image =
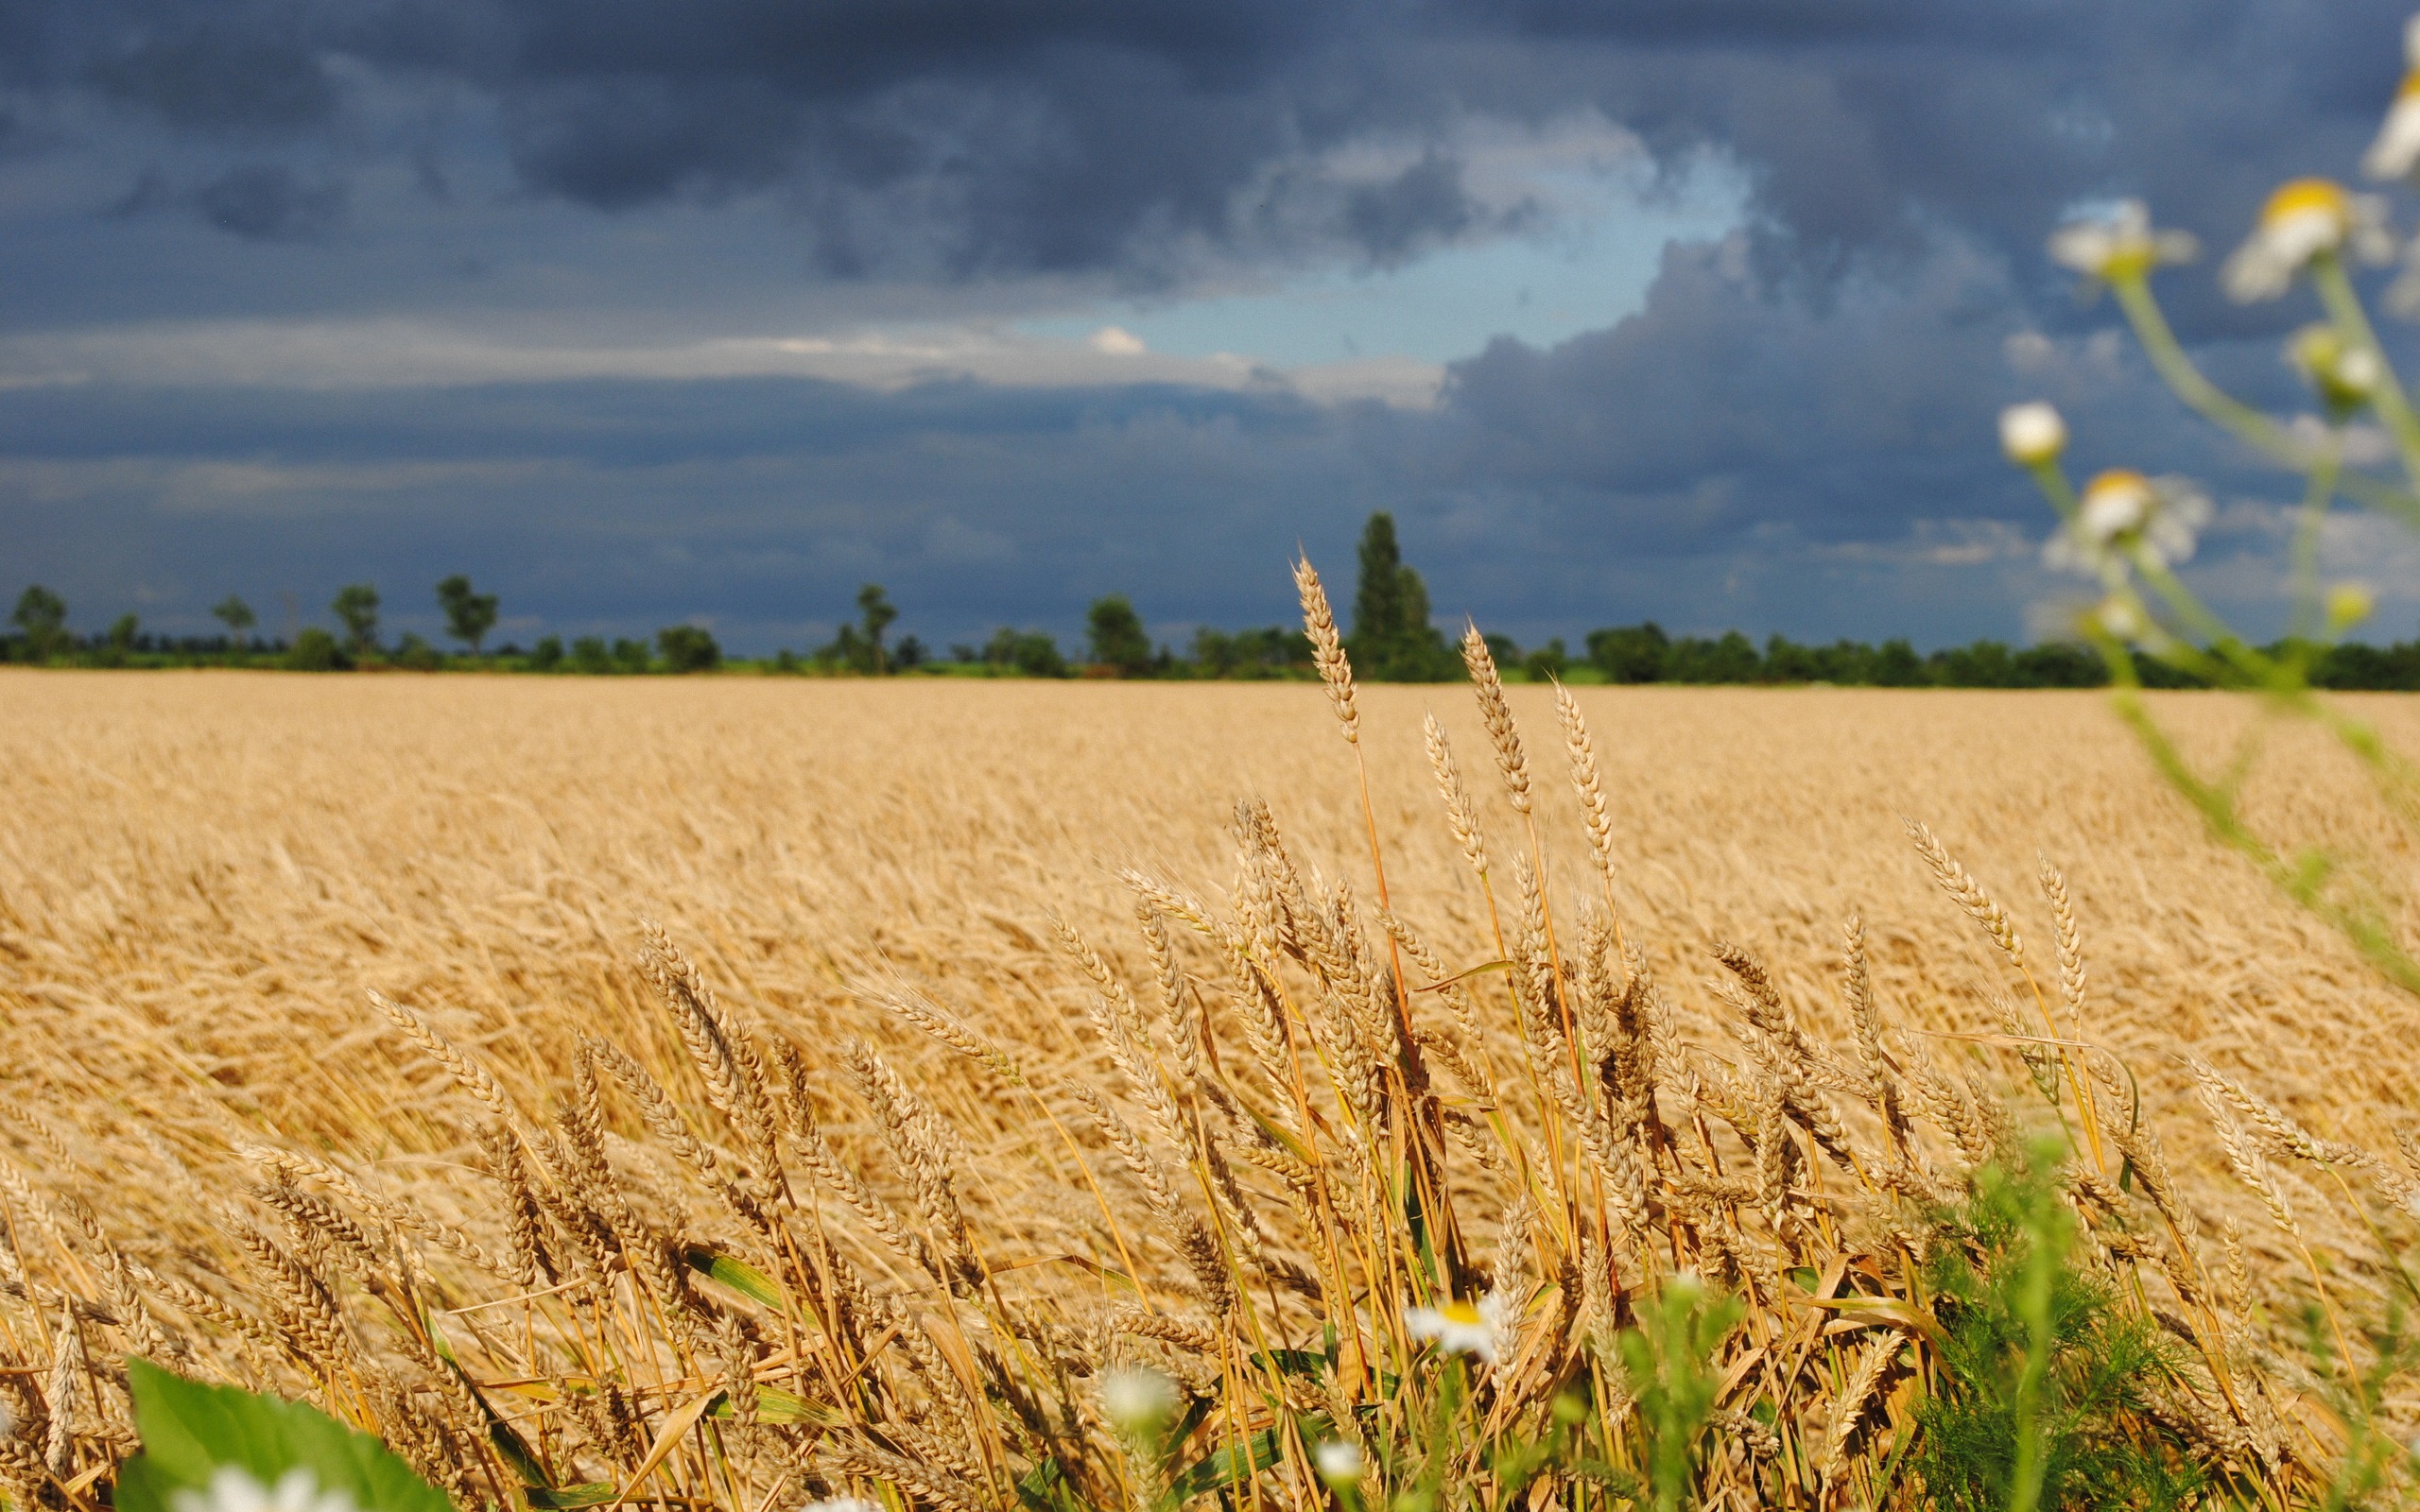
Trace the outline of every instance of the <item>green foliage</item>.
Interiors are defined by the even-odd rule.
[[[442,665],[442,659],[437,650],[417,633],[407,632],[399,641],[392,657],[394,664],[405,669],[416,671],[436,671]]]
[[[23,633],[28,661],[45,662],[66,648],[69,639],[65,630],[66,606],[60,595],[36,583],[23,591],[10,620]]]
[[[1639,1325],[1623,1332],[1617,1340],[1621,1378],[1635,1401],[1647,1501],[1658,1512],[1670,1512],[1693,1501],[1698,1478],[1699,1442],[1712,1416],[1722,1380],[1714,1364],[1720,1345],[1744,1314],[1737,1299],[1713,1295],[1693,1276],[1679,1276],[1667,1282],[1657,1296],[1638,1309]]]
[[[142,1452],[118,1468],[114,1505],[122,1512],[171,1512],[181,1492],[205,1493],[214,1478],[229,1469],[242,1471],[263,1486],[275,1487],[292,1471],[308,1471],[320,1495],[341,1494],[365,1512],[452,1512],[447,1499],[376,1440],[307,1405],[182,1379],[138,1358],[126,1364]]]
[[[576,638],[570,648],[570,660],[574,672],[589,675],[602,675],[614,671],[614,662],[606,642],[600,637],[590,636]]]
[[[864,664],[857,669],[880,676],[890,670],[883,643],[885,631],[898,618],[898,611],[889,599],[881,585],[866,582],[859,590],[856,600],[860,612]]]
[[[657,634],[658,648],[668,670],[677,674],[709,671],[719,665],[722,657],[719,645],[710,632],[700,627],[683,625],[664,627]]]
[[[1043,631],[1021,631],[1004,627],[995,632],[984,649],[983,660],[992,667],[1031,677],[1058,678],[1067,676],[1068,668],[1054,638]]]
[[[495,624],[500,605],[496,594],[476,594],[468,576],[458,574],[445,578],[436,585],[435,593],[446,618],[449,637],[464,642],[473,656],[478,655],[483,638]]]
[[[349,649],[357,657],[376,650],[376,635],[381,601],[375,586],[365,582],[347,585],[338,592],[331,603],[331,610],[344,627]]]
[[[1358,548],[1358,577],[1348,645],[1357,676],[1374,681],[1444,680],[1460,675],[1460,664],[1443,637],[1430,623],[1430,604],[1421,574],[1404,563],[1392,515],[1382,511],[1369,516]]]
[[[1098,598],[1089,608],[1087,619],[1091,661],[1097,665],[1113,669],[1121,677],[1147,677],[1152,669],[1153,646],[1143,621],[1129,598],[1121,593]]]
[[[1908,1464],[1934,1505],[1957,1512],[2031,1512],[2043,1507],[2168,1507],[2190,1504],[2203,1482],[2188,1451],[2151,1413],[2155,1389],[2175,1366],[2173,1348],[2147,1315],[2120,1306],[2109,1284],[2070,1263],[2074,1221],[2060,1194],[2056,1144],[2034,1147],[1979,1173],[1970,1201],[1948,1221],[1947,1238],[1931,1263],[1936,1315],[1945,1327],[1938,1388],[1915,1412],[1920,1434]]]
[[[640,674],[648,672],[652,664],[650,653],[645,642],[626,637],[618,637],[613,642],[611,655],[614,667],[622,673]]]
[[[257,615],[240,596],[231,594],[211,610],[212,615],[226,626],[231,639],[239,642],[257,625]]]
[[[315,627],[304,628],[283,658],[283,665],[288,670],[306,672],[328,672],[347,669],[352,663],[344,649],[327,630]]]
[[[1544,646],[1531,649],[1518,663],[1533,682],[1561,679],[1569,667],[1570,660],[1564,642],[1559,638],[1549,640]]]
[[[1310,643],[1301,629],[1282,625],[1228,632],[1206,627],[1197,629],[1191,647],[1190,665],[1184,669],[1189,675],[1202,678],[1256,679],[1282,677],[1291,672],[1308,673],[1312,666]]]
[[[558,636],[549,635],[541,638],[535,643],[528,656],[528,665],[531,670],[539,672],[553,672],[559,670],[565,659],[563,644]]]

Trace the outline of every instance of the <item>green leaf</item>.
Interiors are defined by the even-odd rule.
[[[683,1247],[683,1259],[690,1268],[732,1290],[777,1311],[784,1305],[781,1290],[771,1279],[737,1259],[700,1246],[688,1246]]]
[[[130,1387],[143,1452],[120,1468],[115,1505],[123,1512],[169,1512],[176,1491],[205,1488],[221,1467],[238,1467],[268,1487],[297,1468],[311,1470],[321,1492],[342,1492],[366,1512],[450,1512],[450,1503],[377,1440],[305,1404],[186,1380],[141,1359],[129,1360]]]
[[[1021,1503],[1032,1512],[1085,1512],[1084,1504],[1076,1499],[1072,1487],[1068,1486],[1059,1460],[1054,1456],[1042,1461],[1017,1482],[1016,1491]]]
[[[616,1498],[617,1488],[611,1482],[593,1482],[553,1490],[538,1487],[527,1487],[524,1493],[529,1507],[540,1509],[566,1509],[586,1507],[611,1502]]]
[[[1253,1351],[1251,1358],[1282,1374],[1303,1376],[1316,1379],[1327,1372],[1330,1364],[1326,1356],[1311,1351],[1288,1349]]]
[[[1296,1432],[1305,1445],[1313,1445],[1334,1435],[1334,1420],[1324,1412],[1296,1416],[1287,1425],[1262,1430],[1248,1436],[1239,1454],[1231,1441],[1176,1476],[1159,1504],[1164,1508],[1177,1507],[1193,1497],[1243,1483],[1277,1462],[1282,1455],[1281,1432]]]
[[[1252,1435],[1245,1442],[1240,1456],[1233,1444],[1224,1445],[1174,1478],[1163,1504],[1172,1506],[1214,1490],[1241,1484],[1252,1475],[1276,1463],[1279,1456],[1279,1432],[1274,1427]]]
[[[805,1422],[823,1427],[836,1427],[845,1421],[842,1416],[828,1406],[770,1386],[758,1386],[758,1420],[777,1424]],[[705,1414],[709,1417],[725,1420],[735,1416],[726,1393],[717,1393]]]

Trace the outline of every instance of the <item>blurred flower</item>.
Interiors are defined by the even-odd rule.
[[[2084,488],[2078,518],[2070,528],[2054,536],[2045,550],[2045,562],[2057,569],[2079,570],[2108,578],[2120,571],[2128,556],[2159,566],[2190,558],[2199,530],[2211,515],[2208,499],[2186,480],[2178,478],[2152,479],[2134,470],[2118,469],[2101,472]]]
[[[2046,402],[2031,402],[2009,406],[2002,411],[1998,421],[2002,449],[2010,460],[2021,466],[2035,467],[2052,460],[2064,451],[2067,440],[2066,427],[2057,410]]]
[[[2102,631],[2120,641],[2133,642],[2140,640],[2148,634],[2150,627],[2138,608],[2128,599],[2113,595],[2105,599],[2091,611],[2090,618]]]
[[[1165,1425],[1175,1415],[1180,1401],[1176,1385],[1170,1378],[1155,1370],[1132,1366],[1112,1368],[1103,1375],[1100,1387],[1102,1407],[1108,1419],[1122,1432],[1137,1436],[1147,1436]]]
[[[2159,265],[2187,262],[2198,253],[2198,242],[2187,232],[2153,230],[2145,203],[2137,199],[2120,200],[2103,216],[2076,221],[2060,228],[2048,240],[2048,251],[2054,261],[2102,283],[2145,274]]]
[[[2325,597],[2325,612],[2331,631],[2342,631],[2368,619],[2375,609],[2375,593],[2364,584],[2343,583],[2330,588]]]
[[[1360,1448],[1350,1441],[1331,1440],[1320,1444],[1314,1452],[1316,1469],[1322,1481],[1333,1489],[1342,1490],[1358,1486],[1366,1468],[1366,1458]]]
[[[2411,174],[2420,160],[2420,68],[2406,74],[2377,135],[2362,159],[2363,171],[2374,179],[2399,179]]]
[[[878,1504],[861,1498],[850,1496],[842,1496],[805,1503],[800,1507],[799,1512],[884,1512]]]
[[[287,1471],[273,1488],[264,1485],[242,1467],[228,1465],[217,1468],[206,1490],[179,1489],[171,1500],[176,1512],[358,1512],[353,1498],[340,1490],[320,1494],[316,1475],[309,1468],[298,1467]]]
[[[2252,234],[2221,268],[2221,281],[2230,296],[2240,302],[2273,298],[2287,291],[2293,276],[2316,257],[2348,249],[2364,261],[2384,262],[2393,256],[2394,245],[2385,226],[2383,203],[2374,196],[2355,196],[2328,180],[2306,179],[2290,181],[2276,190],[2265,204]]]
[[[1485,1363],[1494,1363],[1499,1355],[1499,1335],[1511,1314],[1510,1301],[1493,1293],[1478,1302],[1452,1301],[1441,1309],[1415,1307],[1405,1310],[1404,1319],[1407,1330],[1415,1340],[1435,1340],[1444,1352],[1471,1354]]]
[[[2335,326],[2322,322],[2304,327],[2288,342],[2288,361],[2303,371],[2334,413],[2346,415],[2368,402],[2385,372],[2377,352],[2365,346],[2348,345]]]

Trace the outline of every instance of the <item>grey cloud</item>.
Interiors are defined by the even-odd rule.
[[[294,170],[280,164],[254,163],[233,168],[193,191],[189,200],[206,223],[247,240],[307,242],[323,239],[343,225],[349,201],[348,191],[340,181],[305,182]]]
[[[317,57],[292,41],[271,37],[234,35],[207,26],[182,35],[151,37],[122,54],[97,60],[90,76],[102,92],[118,100],[148,108],[172,126],[208,132],[236,133],[289,133],[328,124],[338,109],[338,93]]]

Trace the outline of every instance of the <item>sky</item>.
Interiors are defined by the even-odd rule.
[[[2352,174],[2401,73],[2402,9],[2367,0],[0,0],[0,593],[43,581],[89,632],[130,611],[157,632],[209,633],[211,605],[240,593],[272,634],[320,622],[338,586],[376,583],[390,630],[440,628],[430,584],[459,571],[503,600],[498,640],[631,634],[694,621],[743,654],[818,644],[868,580],[887,586],[908,630],[939,647],[1013,624],[1076,637],[1093,597],[1126,593],[1161,638],[1292,618],[1288,559],[1302,549],[1346,593],[1361,522],[1388,509],[1444,625],[1470,616],[1526,644],[1651,618],[1674,631],[1950,643],[2056,634],[2081,585],[2043,567],[2046,507],[1997,456],[1993,419],[2005,403],[2046,396],[2069,413],[2076,465],[2191,474],[2219,503],[2195,581],[2250,625],[2278,616],[2291,478],[2261,470],[2164,396],[2117,320],[2042,249],[2062,218],[2133,196],[2211,250],[2161,282],[2181,335],[2215,374],[2284,415],[2310,405],[2278,353],[2310,296],[2238,307],[2217,294],[2214,265],[2281,180]],[[2420,553],[2374,520],[2331,527],[2328,567],[2379,592],[2378,639],[2420,633]]]

